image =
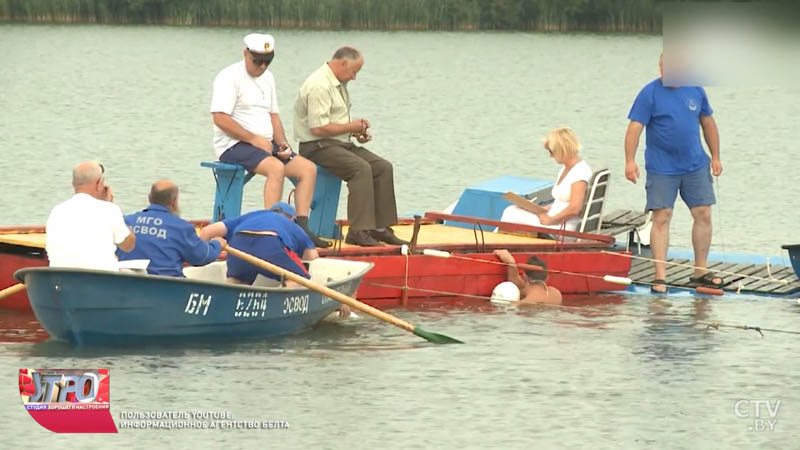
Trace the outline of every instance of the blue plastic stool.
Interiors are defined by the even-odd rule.
[[[215,222],[229,218],[237,217],[241,215],[241,208],[243,191],[244,185],[256,174],[247,172],[244,166],[236,164],[230,164],[216,161],[218,162],[201,162],[201,166],[211,168],[215,179],[216,189],[212,221]]]
[[[339,227],[336,223],[336,219],[342,183],[341,179],[317,165],[317,173],[315,187],[311,205],[311,211],[309,219],[309,228],[318,236],[335,239],[340,238],[340,232]]]
[[[211,168],[215,178],[216,190],[212,222],[234,217],[241,215],[241,206],[244,186],[255,174],[247,172],[244,166],[219,162],[201,162],[201,166]],[[317,165],[317,174],[314,193],[311,204],[311,211],[309,219],[309,229],[319,236],[330,238],[339,238],[339,230],[336,224],[336,219],[342,180]],[[294,179],[288,178],[294,183]]]

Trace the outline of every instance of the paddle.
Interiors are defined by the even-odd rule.
[[[282,268],[237,249],[226,245],[222,249],[248,262],[282,276],[303,286],[332,298],[355,309],[408,331],[431,342],[439,344],[456,343],[464,343],[461,341],[444,335],[423,330],[419,327],[365,304],[353,298]]]
[[[0,291],[0,300],[17,293],[25,289],[25,285],[22,283],[18,283],[14,285],[4,289]]]

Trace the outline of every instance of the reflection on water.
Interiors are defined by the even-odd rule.
[[[647,309],[643,327],[640,346],[634,350],[634,354],[639,355],[646,360],[651,359],[659,359],[676,361],[689,362],[714,348],[714,333],[709,331],[706,326],[696,323],[706,321],[711,313],[712,302],[708,299],[684,299],[675,304],[667,298],[661,297],[646,301]]]
[[[49,337],[45,330],[41,326],[33,313],[26,313],[15,311],[0,310],[0,343],[23,342],[36,342],[44,340]]]

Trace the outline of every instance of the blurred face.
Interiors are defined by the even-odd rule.
[[[268,68],[275,56],[274,52],[266,53],[261,53],[253,52],[246,48],[243,51],[247,71],[250,76],[255,77],[261,76]]]

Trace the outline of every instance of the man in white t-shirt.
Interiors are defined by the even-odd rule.
[[[317,247],[327,247],[331,244],[313,234],[307,226],[316,175],[316,166],[309,160],[296,154],[288,144],[280,118],[275,83],[272,73],[268,69],[275,55],[275,40],[270,34],[248,34],[244,39],[243,60],[230,65],[219,72],[214,81],[210,112],[213,116],[214,136],[213,142],[215,153],[221,162],[243,165],[248,171],[266,176],[264,199],[265,209],[281,200],[285,175],[297,179],[295,198],[297,215],[296,222],[309,236]]]
[[[73,169],[73,177],[72,182],[75,194],[72,198],[54,207],[49,216],[46,226],[46,249],[51,267],[68,267],[114,271],[118,270],[118,262],[115,252],[117,247],[126,252],[131,251],[135,245],[135,236],[125,223],[120,207],[112,203],[113,195],[111,188],[105,184],[104,167],[95,160],[78,164]]]

